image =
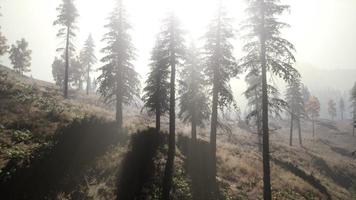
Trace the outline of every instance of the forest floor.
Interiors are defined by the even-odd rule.
[[[113,109],[104,105],[96,95],[86,96],[83,92],[72,91],[70,100],[63,99],[60,90],[52,84],[17,75],[7,68],[0,66],[0,199],[125,199],[134,197],[140,199],[158,199],[160,191],[167,147],[165,134],[158,136],[146,127],[154,125],[154,119],[141,113],[139,108],[133,107],[125,110],[125,132],[118,135],[113,122]],[[289,132],[288,121],[273,122],[275,128],[271,135],[271,167],[272,189],[274,199],[338,199],[343,200],[356,199],[356,157],[351,154],[356,148],[356,137],[352,137],[351,121],[334,122],[322,119],[316,127],[316,137],[312,136],[310,122],[302,122],[303,147],[299,145],[297,130],[294,131],[293,146],[289,146]],[[257,135],[252,133],[243,123],[231,123],[231,134],[219,134],[217,158],[219,188],[223,199],[262,199],[262,160]],[[173,198],[178,200],[191,199],[204,199],[209,193],[209,178],[205,163],[208,162],[208,130],[199,128],[199,153],[197,150],[196,169],[189,168],[189,152],[186,147],[189,141],[189,127],[178,122],[177,127],[178,137],[174,179]],[[169,127],[165,118],[162,126],[164,132]]]

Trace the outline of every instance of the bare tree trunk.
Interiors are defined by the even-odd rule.
[[[70,27],[67,27],[66,45],[65,50],[65,68],[64,85],[64,98],[68,98],[68,86],[69,82],[68,84],[69,76],[69,44],[70,44],[69,40],[70,36]]]
[[[211,152],[211,165],[212,163],[211,170],[211,178],[214,190],[215,191],[210,191],[212,192],[211,199],[217,199],[217,190],[216,177],[217,173],[216,158],[216,149],[217,151],[216,142],[217,136],[218,114],[218,105],[219,87],[218,89],[219,77],[218,70],[220,67],[220,63],[218,58],[217,61],[217,65],[214,69],[213,80],[213,92],[212,105],[211,126],[210,140]],[[222,1],[220,0],[219,3],[217,33],[216,52],[219,58],[220,55],[221,56],[220,48],[221,23]]]
[[[123,121],[122,102],[122,97],[121,93],[117,92],[116,97],[116,120],[119,131],[121,132],[122,128]]]
[[[122,78],[123,80],[123,75],[122,68],[119,62],[117,62],[118,66],[118,71],[116,75],[117,80],[116,81],[116,90],[117,88],[116,95],[116,120],[118,128],[121,134],[123,122],[123,101],[123,93],[122,88],[123,83]]]
[[[176,152],[175,145],[175,91],[175,87],[176,67],[176,63],[175,52],[173,52],[173,46],[170,47],[171,51],[172,49],[170,61],[171,69],[170,93],[170,101],[169,124],[168,154],[165,168],[165,172],[163,181],[162,198],[164,200],[169,200],[170,198],[170,192],[172,185],[174,166],[175,150]],[[173,45],[174,41],[174,36],[173,25],[172,23],[171,32],[171,45]]]
[[[160,118],[161,118],[160,108],[157,108],[156,111],[156,127],[157,133],[160,133],[160,120],[161,122]]]
[[[266,54],[266,45],[265,24],[265,17],[264,19],[265,13],[264,0],[261,0],[262,5],[261,6],[261,34],[260,38],[261,46],[261,56],[262,78],[262,122],[263,144],[263,173],[264,193],[263,191],[264,200],[271,200],[272,198],[271,190],[270,175],[270,165],[269,142],[269,138],[268,115],[268,102],[267,81],[267,77]]]
[[[90,76],[90,67],[88,64],[87,75],[86,83],[87,81],[86,86],[86,94],[89,95],[91,83]]]
[[[355,114],[356,116],[355,112],[356,114],[356,110],[354,107],[353,121],[353,125],[352,123],[353,127],[353,136],[355,136],[355,132],[356,122],[356,118]]]
[[[298,131],[299,139],[299,143],[302,147],[302,141],[301,126],[300,118],[299,116],[297,121],[298,125]]]
[[[191,122],[191,139],[194,145],[196,143],[197,139],[197,126],[195,116],[194,116]]]
[[[294,120],[293,113],[291,113],[291,117],[290,132],[290,146],[292,146],[293,134],[293,124]]]

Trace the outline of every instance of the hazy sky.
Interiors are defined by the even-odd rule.
[[[356,0],[286,0],[282,1],[291,5],[291,13],[283,18],[285,22],[291,23],[291,28],[285,31],[285,36],[296,45],[298,62],[321,68],[333,69],[338,68],[356,68]],[[55,49],[63,44],[56,38],[57,28],[52,26],[57,14],[56,9],[61,0],[0,0],[1,12],[4,16],[0,18],[1,27],[10,44],[23,37],[29,41],[30,47],[33,51],[32,58],[32,75],[36,78],[52,82],[51,65],[56,53]],[[138,57],[136,63],[137,69],[144,78],[147,72],[151,48],[154,43],[155,34],[159,31],[161,20],[172,7],[180,17],[186,31],[188,39],[198,39],[206,31],[206,27],[212,15],[215,11],[216,0],[124,0],[129,14],[129,18],[134,28],[132,35],[134,44],[138,50]],[[103,27],[107,22],[108,13],[112,10],[114,0],[75,0],[80,16],[78,21],[79,29],[76,45],[79,50],[90,32],[92,33],[96,43],[98,52],[104,46],[100,41],[106,31]],[[230,16],[234,18],[237,30],[240,22],[244,17],[244,0],[225,0]],[[235,42],[236,52],[236,57],[241,57],[241,44],[237,38]],[[9,65],[7,55],[0,58],[2,64]],[[102,57],[98,54],[98,58]]]

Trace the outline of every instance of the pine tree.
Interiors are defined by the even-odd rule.
[[[105,26],[108,30],[103,39],[107,44],[107,46],[101,50],[105,55],[100,61],[106,64],[100,68],[102,74],[98,77],[99,85],[100,85],[98,91],[107,103],[116,103],[116,119],[119,130],[122,130],[123,118],[123,104],[131,104],[135,97],[139,97],[139,87],[140,83],[138,78],[138,74],[135,70],[132,62],[135,58],[134,48],[129,33],[131,27],[126,16],[126,11],[121,0],[119,0],[114,10],[109,18],[109,23]]]
[[[258,146],[260,151],[262,151],[262,134],[261,130],[262,124],[262,109],[261,111],[262,105],[262,86],[261,71],[257,68],[247,73],[245,80],[248,85],[248,87],[244,94],[248,101],[249,110],[246,116],[246,120],[249,125],[253,119],[256,128],[256,132],[258,136],[259,144]],[[272,85],[268,84],[269,111],[269,116],[274,117],[281,118],[281,112],[287,108],[287,104],[284,100],[279,97],[280,95],[278,90]]]
[[[7,45],[7,40],[5,36],[3,34],[2,36],[1,27],[0,25],[0,56],[5,55],[3,54],[7,53],[9,47]],[[1,12],[0,14],[0,18],[2,16]]]
[[[24,39],[20,39],[22,40],[16,41],[16,45],[12,45],[10,50],[9,52],[10,56],[9,57],[13,66],[14,70],[18,73],[22,75],[23,75],[24,72],[30,72],[31,60],[31,55],[32,51],[28,49],[28,42]]]
[[[150,65],[150,72],[147,80],[146,81],[146,86],[143,91],[144,91],[143,102],[144,100],[144,108],[148,109],[149,114],[155,114],[156,118],[156,127],[158,134],[160,131],[160,126],[161,116],[169,111],[169,92],[170,88],[169,83],[169,65],[166,55],[164,55],[164,51],[161,40],[158,36],[155,47],[152,52],[151,59],[152,63]]]
[[[328,112],[332,120],[334,120],[334,119],[336,116],[337,115],[336,104],[334,101],[335,100],[329,100],[328,105]]]
[[[340,119],[343,120],[344,119],[345,105],[344,99],[341,97],[339,103],[340,115]]]
[[[91,82],[90,73],[92,71],[92,67],[97,61],[94,50],[95,46],[94,41],[91,34],[90,34],[84,45],[84,47],[80,54],[80,61],[83,66],[85,69],[85,73],[86,73],[85,77],[86,81],[86,94],[88,95],[90,91],[91,85],[90,86]]]
[[[290,146],[292,146],[293,132],[293,123],[296,122],[298,127],[299,143],[301,145],[302,145],[301,124],[301,120],[304,115],[304,100],[302,92],[302,87],[301,83],[299,79],[296,79],[296,80],[292,82],[288,85],[287,90],[286,97],[289,108],[290,116],[291,114],[290,134]]]
[[[236,61],[233,55],[233,45],[230,43],[234,36],[234,32],[231,23],[231,19],[227,17],[227,14],[223,5],[222,0],[219,0],[219,4],[217,8],[217,14],[211,22],[208,28],[208,31],[205,35],[204,58],[206,67],[205,68],[205,75],[206,73],[208,84],[213,87],[211,92],[212,100],[210,140],[212,163],[212,178],[216,184],[216,140],[218,124],[218,109],[223,109],[232,104],[234,100],[230,85],[230,79],[238,73]],[[213,191],[212,198],[216,198],[217,191]]]
[[[319,117],[320,109],[320,103],[317,97],[313,96],[311,96],[307,102],[305,106],[305,109],[308,116],[312,121],[313,132],[313,136],[315,139],[315,122],[318,117]]]
[[[203,125],[205,120],[209,118],[209,106],[207,101],[208,99],[204,88],[205,86],[205,78],[203,73],[200,54],[194,45],[192,45],[187,52],[186,62],[182,71],[181,76],[179,93],[180,107],[179,117],[186,123],[190,122],[191,126],[191,135],[192,143],[195,144],[197,137],[197,126]]]
[[[267,74],[267,70],[273,74],[280,77],[286,81],[290,81],[301,76],[293,67],[295,60],[293,53],[295,46],[285,39],[281,37],[281,29],[289,26],[285,23],[277,21],[279,15],[280,15],[290,7],[286,5],[280,5],[278,0],[249,0],[247,11],[249,16],[242,28],[242,31],[246,33],[243,39],[248,42],[244,45],[244,50],[248,53],[242,60],[241,66],[249,70],[253,70],[256,66],[261,68],[262,90],[262,122],[263,144],[263,162],[264,200],[271,200],[270,167],[269,142],[268,114],[269,102],[268,95]]]
[[[176,68],[182,65],[185,55],[185,48],[184,44],[183,31],[181,30],[179,21],[174,13],[170,13],[168,17],[164,20],[164,24],[161,30],[160,37],[162,40],[162,56],[167,62],[171,70],[170,73],[170,86],[169,117],[169,129],[168,150],[168,154],[163,182],[162,199],[166,200],[170,199],[169,195],[172,187],[172,181],[174,168],[175,146],[175,120],[176,116],[175,108],[176,92],[175,88],[176,76]]]
[[[76,21],[78,17],[79,16],[76,8],[74,4],[74,0],[63,0],[62,3],[57,9],[59,13],[56,20],[54,21],[53,25],[56,26],[60,26],[60,28],[57,34],[57,37],[64,40],[65,42],[65,46],[66,47],[57,49],[57,51],[61,51],[64,49],[65,66],[64,83],[64,98],[68,98],[69,75],[70,62],[70,58],[74,49],[73,39],[76,37],[75,30],[77,29],[76,25]]]

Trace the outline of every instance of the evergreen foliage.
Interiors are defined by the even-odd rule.
[[[290,7],[287,5],[281,5],[279,0],[247,0],[248,5],[247,12],[249,16],[242,27],[241,30],[244,35],[243,39],[246,41],[243,50],[248,53],[241,60],[241,66],[245,69],[249,71],[259,68],[261,69],[262,91],[262,120],[263,148],[264,190],[264,200],[270,200],[272,197],[270,179],[270,164],[269,145],[268,110],[269,106],[267,76],[267,71],[279,77],[288,82],[292,81],[300,76],[293,66],[295,62],[295,58],[293,54],[294,50],[294,45],[287,40],[281,37],[281,30],[289,26],[288,24],[278,21],[278,17],[286,11]]]
[[[139,89],[140,83],[138,78],[138,74],[135,70],[132,62],[135,58],[135,50],[133,46],[129,32],[131,28],[126,16],[126,11],[121,0],[119,0],[109,18],[109,22],[105,27],[109,31],[103,36],[103,40],[108,45],[101,50],[105,55],[100,61],[105,64],[100,69],[102,74],[98,77],[99,87],[98,91],[104,99],[106,103],[116,103],[116,119],[119,129],[122,129],[123,119],[123,104],[131,104],[139,95]]]
[[[57,37],[65,41],[65,47],[58,48],[57,51],[63,52],[64,49],[65,68],[64,73],[64,97],[67,98],[68,96],[69,77],[70,59],[73,54],[75,47],[73,43],[73,41],[76,36],[75,30],[76,31],[77,30],[76,21],[79,16],[78,12],[74,4],[74,0],[63,0],[62,2],[56,10],[58,11],[57,19],[56,19],[53,24],[54,26],[58,26],[60,27],[58,33],[57,32]]]
[[[180,109],[179,116],[183,121],[185,123],[190,123],[191,127],[192,141],[196,141],[197,137],[196,130],[197,126],[202,126],[205,120],[209,119],[209,106],[205,88],[206,84],[205,78],[203,72],[203,67],[201,61],[201,56],[198,51],[194,45],[192,45],[187,52],[186,61],[181,73],[181,80],[179,81],[180,85],[179,92],[179,105]]]
[[[159,133],[160,129],[160,117],[169,111],[169,89],[170,91],[169,82],[169,65],[168,61],[163,52],[164,52],[161,39],[157,37],[156,45],[155,46],[151,53],[151,58],[150,71],[148,77],[146,81],[146,87],[143,89],[144,93],[143,98],[144,104],[144,108],[147,109],[148,113],[156,115],[156,128]]]
[[[91,34],[90,34],[85,42],[84,46],[80,54],[80,61],[84,69],[86,85],[86,94],[88,95],[90,91],[91,87],[91,83],[90,72],[93,70],[92,67],[97,61],[97,59],[95,55],[95,46],[94,41]]]

